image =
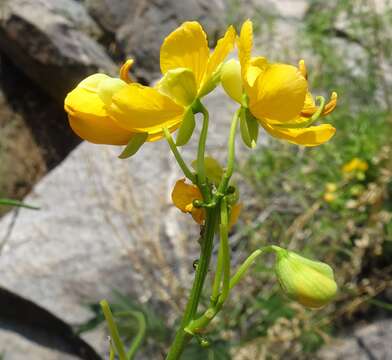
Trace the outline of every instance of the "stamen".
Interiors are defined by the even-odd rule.
[[[324,97],[320,96],[317,96],[315,100],[320,102],[320,104],[316,109],[316,111],[312,114],[313,115],[304,121],[296,123],[287,123],[275,125],[273,126],[290,129],[291,128],[303,128],[307,127],[316,121],[317,121],[320,116],[324,114],[325,106],[325,101]]]
[[[324,110],[322,114],[324,116],[330,114],[335,108],[337,104],[337,102],[338,96],[336,92],[332,92],[329,102],[326,104]]]
[[[129,72],[134,62],[134,60],[132,59],[128,59],[122,66],[120,69],[120,79],[127,83],[132,83],[133,81],[129,74]]]
[[[305,79],[307,79],[307,67],[306,69],[305,61],[302,59],[301,59],[298,64],[299,70]]]

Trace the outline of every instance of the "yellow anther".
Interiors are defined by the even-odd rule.
[[[298,64],[299,70],[305,79],[307,79],[307,67],[306,69],[305,61],[302,59],[301,59]]]
[[[128,59],[122,66],[120,69],[120,77],[124,82],[129,83],[133,82],[131,76],[130,78],[129,72],[134,62],[134,60],[132,59]]]

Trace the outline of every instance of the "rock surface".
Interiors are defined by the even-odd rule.
[[[41,88],[61,103],[64,98],[65,94],[79,82],[81,78],[99,70],[103,70],[107,72],[113,71],[113,64],[103,48],[92,39],[87,33],[99,33],[97,26],[89,16],[83,6],[74,0],[63,0],[54,2],[50,0],[6,0],[1,9],[0,16],[0,49]]]
[[[335,341],[330,345],[322,350],[319,354],[319,359],[326,360],[385,360],[390,359],[392,346],[392,321],[389,319],[385,319],[366,326],[360,327],[354,330],[353,335]]]
[[[33,360],[76,360],[80,358],[71,355],[65,354],[61,352],[39,345],[19,335],[14,332],[0,329],[0,343],[1,347],[0,350],[0,354],[2,354],[4,360],[22,360],[26,359],[26,354],[29,354],[29,358]]]
[[[122,52],[128,57],[132,57],[136,59],[135,70],[136,76],[148,83],[159,76],[159,50],[163,39],[182,22],[189,20],[196,20],[202,23],[209,36],[211,44],[215,44],[217,37],[222,33],[224,25],[225,4],[224,0],[155,0],[151,1],[141,0],[86,0],[87,7],[94,18],[108,31],[112,33]]]
[[[0,196],[5,197],[13,196],[19,198],[25,196],[31,189],[31,184],[41,178],[46,171],[46,165],[42,154],[38,145],[37,145],[31,132],[25,123],[23,117],[16,113],[8,103],[0,86],[0,157],[1,161],[0,166]],[[26,154],[30,155],[26,160]],[[3,209],[0,209],[1,214]]]

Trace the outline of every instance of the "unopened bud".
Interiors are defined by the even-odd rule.
[[[221,74],[221,83],[225,91],[231,98],[239,103],[243,102],[242,101],[242,97],[243,91],[242,85],[241,70],[241,66],[239,62],[233,59],[231,59],[225,63],[222,67]]]
[[[295,253],[282,249],[277,251],[276,273],[283,291],[290,297],[307,307],[314,308],[318,308],[327,304],[335,297],[337,290],[337,285],[334,279],[333,269],[325,263],[310,260]]]

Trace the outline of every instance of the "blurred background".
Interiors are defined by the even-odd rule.
[[[208,336],[209,347],[201,348],[196,341],[190,345],[183,359],[387,359],[392,357],[392,142],[392,3],[387,0],[196,0],[0,0],[0,197],[22,200],[40,210],[0,207],[0,353],[3,359],[50,359],[107,359],[108,340],[98,302],[106,297],[117,311],[136,311],[143,315],[148,328],[140,359],[161,359],[166,350],[185,302],[198,252],[198,228],[170,203],[171,188],[181,175],[164,142],[145,145],[136,156],[125,161],[118,160],[119,148],[83,143],[71,132],[63,108],[64,97],[82,78],[99,71],[115,75],[120,64],[129,57],[136,59],[132,76],[145,85],[159,79],[159,46],[166,35],[185,20],[198,20],[204,25],[212,48],[229,23],[239,28],[243,20],[251,17],[255,28],[255,53],[276,61],[295,64],[303,57],[307,64],[312,93],[328,97],[333,90],[339,94],[338,108],[327,119],[338,129],[334,139],[321,147],[304,149],[261,135],[259,147],[251,152],[239,146],[236,178],[244,205],[240,220],[232,232],[233,263],[237,266],[252,250],[267,244],[277,244],[332,264],[340,290],[335,302],[319,311],[310,311],[287,299],[279,289],[268,258],[258,262],[231,297],[224,310],[212,324]],[[208,152],[223,162],[230,120],[235,107],[219,89],[204,100],[212,114]],[[122,318],[121,327],[131,340],[140,323],[134,317]],[[192,161],[196,150],[194,141],[183,150],[186,159]]]

